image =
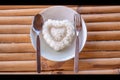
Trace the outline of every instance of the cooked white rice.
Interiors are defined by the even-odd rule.
[[[54,20],[50,19],[48,20],[44,23],[42,33],[43,37],[48,45],[54,49],[54,50],[59,51],[70,45],[72,41],[75,34],[74,26],[73,25],[70,21],[66,20]]]

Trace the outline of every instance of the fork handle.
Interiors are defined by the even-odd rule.
[[[36,43],[37,53],[36,57],[37,61],[37,72],[40,73],[41,71],[41,62],[40,64],[41,60],[40,56],[41,58],[40,49],[40,39],[38,34],[37,36],[37,42],[36,40],[37,44]]]
[[[79,68],[79,37],[77,35],[76,40],[76,45],[75,52],[74,65],[74,71],[76,74],[79,70],[78,66]]]

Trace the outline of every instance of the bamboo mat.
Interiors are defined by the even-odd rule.
[[[75,10],[81,14],[86,23],[88,32],[87,41],[83,50],[80,55],[79,62],[79,73],[77,74],[119,74],[120,60],[120,10],[120,6],[84,6],[78,7],[80,6],[66,5],[69,7]],[[37,74],[36,69],[36,62],[35,51],[31,43],[29,34],[30,32],[31,23],[34,15],[46,8],[52,6],[50,5],[46,5],[34,6],[28,5],[30,6],[7,6],[3,5],[5,6],[0,6],[0,74]],[[42,73],[40,74],[74,74],[73,69],[73,59],[63,62],[55,62],[47,60],[44,58],[42,58]]]

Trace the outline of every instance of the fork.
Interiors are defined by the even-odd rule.
[[[78,71],[79,67],[78,69],[79,65],[79,32],[81,31],[82,27],[82,23],[81,16],[79,14],[75,14],[74,17],[74,22],[76,29],[76,44],[75,51],[74,64],[74,72],[77,73],[78,73],[79,69]]]

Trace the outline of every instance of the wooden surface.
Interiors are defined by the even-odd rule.
[[[79,65],[80,63],[79,69],[79,73],[77,74],[119,74],[120,72],[119,68],[120,66],[120,15],[120,6],[87,6],[65,5],[75,10],[81,14],[86,23],[88,32],[87,41],[83,50],[80,54],[79,57]],[[36,62],[35,51],[31,43],[30,38],[30,34],[29,36],[31,24],[33,17],[36,13],[38,13],[44,9],[51,6],[52,5],[46,5],[30,6],[32,5],[26,6],[10,6],[6,5],[8,6],[0,6],[0,74],[37,74],[36,69]],[[74,74],[73,69],[73,59],[63,62],[55,62],[47,60],[44,58],[42,58],[42,73],[40,74]]]

